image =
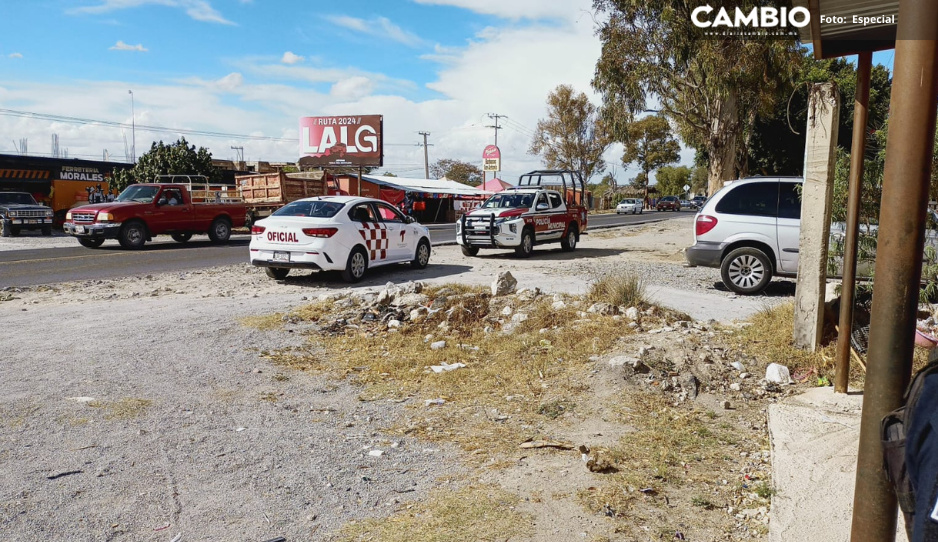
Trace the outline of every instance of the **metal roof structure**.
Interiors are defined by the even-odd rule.
[[[810,24],[799,29],[799,36],[802,43],[812,43],[815,59],[832,58],[867,52],[892,49],[896,38],[899,0],[792,0],[792,6],[807,8],[811,15]],[[863,24],[861,17],[875,18],[880,17],[885,20],[881,23]]]

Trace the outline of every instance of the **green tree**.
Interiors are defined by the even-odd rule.
[[[676,167],[666,166],[658,169],[656,173],[656,185],[659,191],[663,195],[678,195],[682,196],[685,194],[684,185],[690,185],[692,170],[686,166],[678,166]]]
[[[547,98],[548,118],[539,120],[528,153],[534,155],[540,156],[548,168],[563,169],[578,171],[586,183],[596,174],[605,171],[605,163],[601,157],[611,142],[603,124],[599,118],[599,111],[583,92],[576,93],[570,85],[559,85]]]
[[[167,145],[161,141],[152,143],[150,150],[141,156],[133,168],[122,170],[114,173],[112,188],[122,191],[126,186],[140,182],[153,182],[158,175],[173,175],[178,174],[203,175],[212,183],[220,182],[222,178],[222,172],[213,166],[211,153],[203,147],[190,146],[183,136],[177,142]]]
[[[691,173],[691,179],[690,183],[691,187],[691,192],[696,195],[707,195],[708,183],[708,171],[706,167],[698,165],[694,167]]]
[[[691,23],[691,11],[698,3],[679,0],[594,0],[594,8],[605,16],[598,29],[602,46],[593,81],[594,86],[604,97],[603,114],[618,140],[635,114],[646,109],[646,100],[650,95],[658,99],[662,113],[675,122],[682,140],[696,149],[704,151],[709,160],[708,169],[709,194],[719,188],[725,180],[735,178],[740,150],[747,148],[746,138],[758,118],[773,111],[792,78],[801,57],[793,40],[750,40],[704,36],[705,31]]]
[[[478,167],[470,163],[452,159],[441,159],[430,166],[430,173],[433,178],[441,178],[445,176],[448,179],[472,186],[477,186],[483,182],[483,171]]]
[[[630,123],[624,129],[625,149],[622,159],[623,164],[636,163],[643,174],[635,179],[641,184],[635,185],[643,190],[643,197],[648,198],[648,180],[651,171],[679,160],[680,145],[671,134],[671,130],[667,120],[663,116],[653,115]]]
[[[836,83],[842,96],[839,116],[838,145],[849,154],[852,146],[852,136],[855,92],[856,88],[856,65],[842,58],[817,60],[805,47],[802,52],[800,69],[786,91],[788,98],[777,103],[773,112],[756,120],[746,151],[747,157],[741,169],[741,176],[751,172],[766,175],[803,175],[806,134],[808,89],[810,84],[831,81]],[[874,133],[885,125],[888,115],[891,85],[891,79],[888,71],[883,65],[873,65],[871,72],[867,147],[866,158],[871,158],[878,150],[878,143]]]

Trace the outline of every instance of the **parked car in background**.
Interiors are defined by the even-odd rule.
[[[689,265],[720,268],[723,283],[731,290],[741,294],[756,294],[764,290],[773,276],[795,276],[798,266],[799,254],[801,202],[798,187],[803,181],[798,177],[757,177],[735,181],[719,190],[703,205],[695,220],[695,243],[684,251]]]
[[[42,235],[47,236],[52,235],[53,210],[36,202],[32,195],[26,192],[0,192],[0,237],[18,236],[22,230],[40,230]]]
[[[681,207],[680,200],[675,196],[666,196],[660,199],[659,199],[656,205],[656,210],[659,211],[667,210],[672,211],[680,211]]]
[[[706,196],[696,196],[691,200],[694,206],[694,208],[698,210],[702,208],[705,203],[707,199]]]
[[[681,210],[688,209],[695,209],[695,208],[693,204],[690,200],[680,200],[680,206]]]
[[[643,214],[643,201],[640,199],[627,198],[620,201],[616,208],[616,214],[625,214],[629,213],[634,214]]]

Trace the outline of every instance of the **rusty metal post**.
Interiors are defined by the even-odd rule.
[[[896,48],[877,250],[867,375],[864,391],[851,535],[851,542],[882,542],[895,540],[897,513],[896,498],[883,472],[879,430],[882,417],[900,405],[903,392],[910,378],[916,313],[920,283],[929,183],[934,140],[938,91],[938,2],[927,0],[900,0]]]
[[[848,188],[847,215],[846,219],[839,327],[836,356],[835,393],[846,393],[848,388],[850,353],[850,339],[852,328],[857,260],[857,245],[859,214],[864,170],[864,157],[866,145],[866,134],[872,58],[872,51],[859,54],[857,73],[857,84],[855,98],[851,159]]]

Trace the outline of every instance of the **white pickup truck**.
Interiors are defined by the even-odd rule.
[[[466,256],[476,256],[481,248],[514,249],[519,256],[525,257],[530,256],[536,244],[559,242],[565,252],[574,250],[581,234],[586,230],[588,212],[585,203],[585,188],[577,172],[557,170],[541,170],[522,175],[517,186],[497,193],[489,198],[481,207],[462,217],[457,223],[457,242]]]

